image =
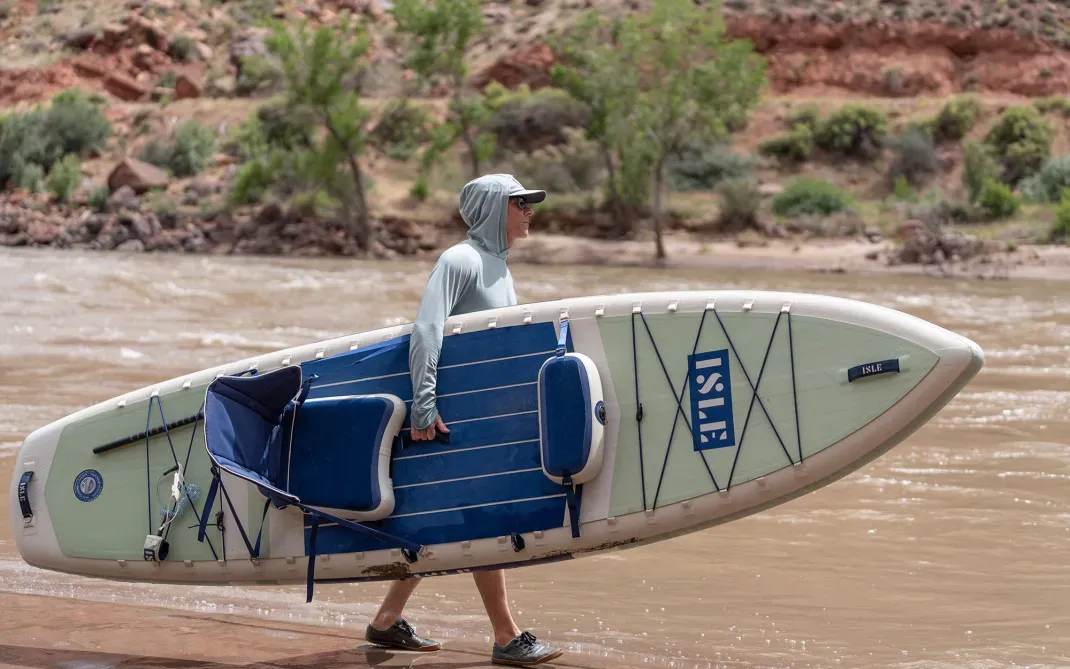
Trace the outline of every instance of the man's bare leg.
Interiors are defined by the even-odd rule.
[[[380,608],[371,624],[376,629],[380,631],[386,631],[400,618],[407,602],[421,580],[417,578],[409,578],[392,582]]]
[[[521,633],[512,617],[508,601],[505,580],[505,575],[503,570],[473,572],[473,576],[493,628],[495,642],[503,647]]]

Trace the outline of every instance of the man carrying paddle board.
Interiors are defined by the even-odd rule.
[[[413,390],[411,414],[411,437],[414,441],[435,439],[437,432],[450,433],[436,407],[437,368],[445,319],[452,315],[517,305],[512,278],[507,266],[508,250],[516,240],[528,236],[533,204],[545,200],[546,191],[525,189],[511,174],[490,174],[471,181],[461,189],[459,208],[468,229],[468,238],[446,250],[435,265],[425,289],[411,337],[409,358]],[[492,662],[520,666],[531,666],[549,661],[561,655],[561,650],[539,642],[529,631],[521,632],[512,617],[507,598],[504,572],[500,569],[472,573],[494,631]],[[367,640],[378,645],[405,650],[432,651],[441,648],[437,642],[420,637],[401,616],[404,607],[420,580],[410,578],[392,583],[378,613],[366,630]]]

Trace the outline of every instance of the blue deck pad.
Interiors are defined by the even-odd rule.
[[[517,532],[543,531],[562,526],[565,509],[564,492],[558,497],[483,506],[388,519],[368,525],[389,533],[406,537],[425,545],[441,544],[468,539],[481,539],[508,535]],[[334,525],[320,526],[316,551],[320,554],[357,552],[380,550],[387,547],[383,543]],[[305,528],[306,552],[309,531]]]
[[[728,348],[688,356],[689,366],[689,389],[694,447],[696,451],[736,446],[734,426],[729,357]]]
[[[393,453],[392,470],[396,504],[393,516],[367,525],[424,544],[444,543],[561,527],[565,513],[564,491],[541,472],[538,445],[539,438],[537,380],[541,364],[552,355],[557,343],[557,327],[550,323],[541,323],[444,336],[438,376],[438,409],[451,429],[451,444],[417,443]],[[397,347],[365,359],[367,348],[303,364],[304,374],[319,374],[323,380],[310,391],[313,398],[359,394],[388,393],[411,402],[407,338]],[[337,526],[321,527],[316,551],[326,553],[378,550],[387,546]]]
[[[394,462],[393,484],[396,490],[402,486],[448,480],[459,470],[474,476],[541,467],[538,440],[522,442],[499,445],[450,449],[443,453],[408,458],[405,450]]]

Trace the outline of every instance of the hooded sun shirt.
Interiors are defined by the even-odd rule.
[[[517,305],[512,278],[506,264],[508,254],[507,237],[508,193],[523,189],[512,175],[492,174],[470,181],[462,190],[460,196],[460,212],[468,228],[468,239],[446,250],[433,268],[422,298],[410,342],[409,358],[414,396],[411,411],[411,423],[415,429],[424,429],[434,424],[437,417],[436,400],[437,369],[445,319],[452,315]]]

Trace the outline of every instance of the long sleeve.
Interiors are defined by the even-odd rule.
[[[444,254],[432,271],[419,308],[410,341],[409,359],[413,391],[413,401],[411,411],[411,425],[417,429],[424,429],[432,425],[438,416],[436,404],[437,369],[442,344],[444,323],[476,278],[477,268],[462,254],[448,256]]]

